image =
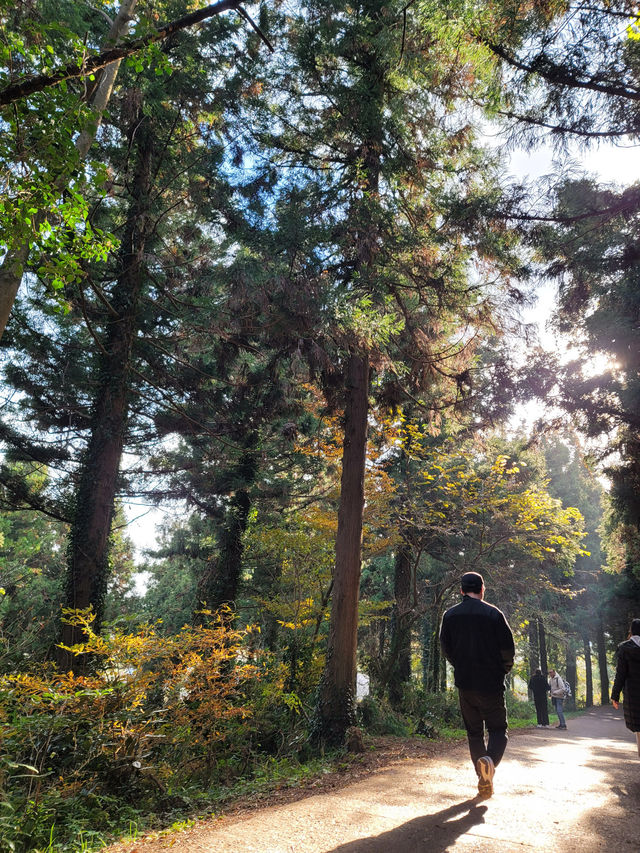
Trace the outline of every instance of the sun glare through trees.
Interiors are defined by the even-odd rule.
[[[640,603],[640,183],[617,151],[638,145],[640,132],[638,8],[624,0],[584,4],[471,0],[239,2],[0,0],[0,820],[0,851],[62,850],[90,826],[95,848],[132,822],[159,826],[172,808],[186,816],[244,786],[304,776],[352,737],[388,734],[437,737],[459,724],[450,671],[437,643],[442,613],[457,600],[461,572],[479,571],[516,634],[516,661],[508,689],[512,718],[531,719],[526,686],[534,668],[560,662],[578,709],[608,702],[613,655]],[[143,539],[127,521],[146,512],[162,523]],[[369,696],[356,697],[357,673],[368,678]]]

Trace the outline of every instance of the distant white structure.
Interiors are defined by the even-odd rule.
[[[370,694],[370,681],[369,676],[364,673],[357,672],[356,681],[356,699],[358,702]]]

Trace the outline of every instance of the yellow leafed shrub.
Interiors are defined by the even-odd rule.
[[[85,674],[59,672],[50,664],[36,672],[9,674],[0,679],[0,723],[3,731],[0,747],[0,797],[20,786],[27,797],[36,797],[53,786],[65,797],[82,789],[123,791],[145,783],[164,789],[164,779],[178,767],[186,765],[210,772],[216,757],[236,730],[235,722],[250,714],[243,700],[243,683],[258,676],[257,666],[241,661],[239,652],[244,633],[230,629],[226,614],[218,614],[207,627],[184,627],[176,636],[161,636],[154,626],[144,626],[132,635],[116,630],[99,637],[91,630],[91,614],[70,611],[65,618],[82,628],[87,642],[72,649]]]

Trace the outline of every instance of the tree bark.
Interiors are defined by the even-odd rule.
[[[537,618],[537,623],[539,644],[540,666],[545,677],[548,675],[548,661],[546,641],[546,634],[543,622],[541,618]]]
[[[100,365],[98,388],[93,410],[91,433],[80,474],[70,538],[67,572],[66,606],[75,609],[92,608],[95,615],[95,627],[99,630],[103,610],[108,574],[108,543],[127,424],[133,347],[137,335],[139,307],[144,280],[144,255],[150,227],[149,204],[153,154],[153,136],[149,124],[140,111],[130,130],[130,137],[135,164],[130,207],[119,255],[119,273],[111,302],[115,315],[110,318]],[[81,629],[65,624],[62,633],[62,642],[69,646],[84,640]],[[60,665],[67,670],[73,667],[73,657],[63,652],[59,658]]]
[[[597,628],[597,649],[598,663],[600,679],[601,705],[606,705],[610,704],[610,687],[607,663],[607,657],[606,642],[602,615],[599,616]]]
[[[427,611],[424,615],[421,628],[421,654],[422,684],[423,690],[427,693],[430,689],[430,670],[431,648],[431,632],[432,632],[430,615]]]
[[[430,688],[435,693],[441,692],[442,674],[442,668],[445,664],[441,650],[439,636],[443,607],[441,598],[439,595],[437,600],[434,604],[431,640],[431,675]]]
[[[536,669],[540,666],[539,635],[537,617],[530,620],[528,626],[529,654],[529,671],[530,675],[534,673]]]
[[[234,473],[242,485],[236,489],[229,502],[223,524],[218,535],[219,556],[212,571],[201,580],[199,592],[200,609],[215,610],[226,605],[234,610],[241,580],[244,545],[243,540],[252,504],[249,489],[255,482],[258,470],[258,459],[250,446],[246,448]],[[253,433],[245,444],[255,445],[256,439]]]
[[[105,66],[97,76],[96,82],[89,98],[89,104],[96,114],[95,124],[80,133],[75,143],[81,159],[85,159],[94,140],[111,96],[116,77],[122,60],[118,59]],[[126,33],[138,0],[122,0],[120,7],[102,47],[107,48],[115,46]]]
[[[586,707],[589,708],[593,706],[593,684],[592,669],[591,646],[588,636],[584,635],[583,638],[583,643],[585,662],[586,699]]]
[[[402,544],[396,554],[394,566],[394,615],[390,654],[389,700],[392,706],[398,708],[401,704],[404,686],[411,680],[411,629],[413,608],[411,599],[413,574],[412,569],[411,550],[408,545]]]
[[[441,656],[441,665],[440,688],[440,692],[445,694],[447,687],[447,660]]]
[[[342,743],[347,728],[355,723],[355,691],[359,586],[361,567],[361,555],[367,432],[369,380],[369,362],[368,355],[351,351],[347,368],[347,397],[346,401],[341,483],[330,629],[325,669],[319,691],[316,719],[316,732],[321,738],[331,744]]]

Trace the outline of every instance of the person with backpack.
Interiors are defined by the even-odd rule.
[[[611,694],[612,704],[616,710],[619,706],[620,693],[624,692],[624,699],[623,710],[625,723],[628,729],[636,734],[639,756],[640,754],[640,619],[632,619],[628,640],[620,644],[617,649],[617,667]]]
[[[548,670],[550,676],[549,687],[551,695],[551,700],[558,716],[559,723],[555,728],[562,729],[567,729],[566,721],[564,716],[563,709],[564,700],[566,696],[566,688],[564,679],[553,669]]]
[[[528,684],[528,688],[532,691],[537,717],[537,727],[549,727],[548,705],[547,696],[549,692],[549,685],[546,679],[542,674],[541,669],[537,668],[534,675],[531,678]]]

